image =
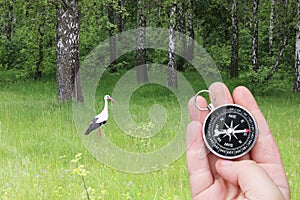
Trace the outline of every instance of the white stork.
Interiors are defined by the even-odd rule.
[[[98,131],[101,135],[101,130],[100,128],[107,122],[108,118],[108,100],[111,100],[112,102],[116,102],[115,100],[108,95],[105,95],[104,97],[105,105],[104,103],[104,108],[101,113],[95,116],[91,122],[85,133],[85,135],[87,135],[94,130],[98,128],[100,129]]]

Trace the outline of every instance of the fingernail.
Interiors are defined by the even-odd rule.
[[[233,161],[226,160],[222,160],[221,163],[221,165],[227,167],[225,166],[229,166],[233,164]]]

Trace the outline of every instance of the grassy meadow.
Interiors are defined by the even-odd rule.
[[[87,199],[85,188],[88,192],[90,199],[153,199],[162,200],[191,199],[185,155],[181,156],[178,160],[160,170],[152,172],[140,174],[125,173],[109,167],[96,160],[85,147],[79,137],[73,120],[71,103],[58,104],[56,100],[56,85],[54,80],[41,80],[36,82],[24,81],[0,85],[0,136],[1,140],[0,147],[0,200],[33,199]],[[289,179],[291,190],[291,197],[295,200],[300,199],[300,161],[300,96],[288,93],[269,96],[257,95],[256,98],[272,130],[282,155],[283,160]],[[164,98],[158,98],[153,93],[158,94],[156,90],[161,88],[153,87],[149,89],[145,88],[143,92],[143,88],[133,96],[131,108],[134,118],[138,120],[146,113],[153,102],[148,98],[154,98],[166,107],[168,114],[174,115],[163,132],[168,134],[158,135],[152,138],[139,140],[124,135],[121,131],[115,130],[113,120],[107,123],[104,130],[115,143],[125,149],[137,152],[150,152],[158,149],[173,137],[172,133],[177,127],[171,124],[178,122],[176,97],[170,93]],[[111,86],[95,97],[101,99],[105,93],[109,93],[113,86]],[[118,80],[118,75],[108,75],[106,82]],[[98,111],[102,109],[102,105],[95,105]],[[199,89],[195,85],[195,91]],[[110,133],[110,128],[114,133]]]

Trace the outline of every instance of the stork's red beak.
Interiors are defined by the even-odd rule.
[[[110,100],[115,103],[117,102],[112,98],[111,97],[107,99]]]

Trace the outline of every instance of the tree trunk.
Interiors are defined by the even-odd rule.
[[[193,0],[190,0],[190,8],[188,10],[188,27],[187,29],[189,38],[188,43],[187,49],[188,49],[186,57],[190,63],[193,59],[194,55],[194,32],[193,15],[194,4]]]
[[[116,13],[116,20],[118,36],[116,39],[120,42],[122,43],[123,37],[122,33],[124,29],[126,13],[125,2],[124,0],[118,0],[117,4],[118,9]],[[117,55],[122,55],[122,48],[116,48]]]
[[[36,72],[35,70],[34,80],[38,80],[37,79],[42,77],[42,71],[40,69],[41,65],[43,61],[44,56],[43,51],[43,45],[44,37],[44,33],[42,29],[43,29],[43,25],[40,24],[38,28],[39,35],[38,42],[38,59],[36,63]]]
[[[231,56],[230,78],[234,78],[238,77],[238,52],[239,48],[238,43],[238,18],[237,14],[238,10],[237,8],[238,4],[237,0],[232,0],[232,45],[231,52],[232,50]]]
[[[182,43],[182,47],[181,52],[184,57],[186,57],[187,44],[186,37],[186,5],[185,1],[182,1],[181,4],[180,11],[178,11],[179,18],[178,21],[179,22],[178,31],[182,33],[182,39],[181,37]]]
[[[98,30],[100,28],[99,19],[98,9],[97,8],[98,8],[97,3],[98,2],[94,1],[94,8],[96,8],[95,13],[94,12],[95,16],[95,23]]]
[[[279,21],[281,20],[279,20],[280,18],[280,11],[281,5],[280,0],[275,0],[275,20],[276,18],[275,31],[276,31],[275,36],[276,45],[279,46],[280,40],[280,29],[281,29]]]
[[[270,19],[269,34],[269,55],[272,56],[273,54],[273,41],[274,35],[273,37],[274,31],[274,24],[275,10],[274,12],[275,6],[275,0],[271,0],[271,6]]]
[[[277,59],[276,60],[271,70],[268,74],[264,79],[263,83],[264,83],[270,79],[273,75],[275,71],[276,71],[280,64],[282,59],[284,50],[285,48],[288,44],[288,36],[284,36],[286,37],[284,38],[283,43],[278,53]]]
[[[259,68],[258,61],[258,15],[257,17],[258,10],[259,0],[253,0],[253,14],[252,18],[253,28],[252,45],[252,63],[254,71],[257,72]]]
[[[71,100],[73,96],[77,101],[83,101],[83,97],[80,84],[79,77],[79,29],[80,21],[79,17],[78,0],[61,0],[61,4],[57,6],[57,16],[56,39],[56,52],[57,78],[58,100],[60,102]]]
[[[124,27],[124,15],[123,11],[124,12],[122,8],[123,8],[123,4],[124,4],[123,0],[118,0],[118,6],[119,10],[117,14],[117,23],[118,33],[121,33],[123,31]],[[119,39],[121,39],[120,37]]]
[[[296,48],[295,55],[296,53],[295,66],[295,75],[294,88],[294,92],[296,93],[300,93],[300,0],[298,0],[298,21],[296,35]]]
[[[146,63],[146,47],[145,49],[146,41],[146,34],[145,30],[146,24],[146,19],[144,13],[144,1],[142,0],[138,0],[137,7],[138,7],[137,12],[137,36],[136,41],[137,45],[136,56],[137,76],[137,83],[144,83],[148,82],[148,77]]]
[[[110,71],[112,72],[116,72],[117,70],[113,63],[115,61],[116,57],[116,41],[114,36],[115,32],[115,16],[113,4],[114,3],[113,1],[109,1],[107,6],[108,16],[108,20],[109,24],[108,27],[109,37],[110,61],[111,65],[110,66]]]
[[[157,27],[161,27],[163,24],[163,18],[162,14],[163,6],[162,7],[163,3],[163,0],[155,0],[154,3],[154,5],[156,8],[154,19],[155,23],[156,21]]]
[[[175,52],[176,48],[176,37],[175,33],[176,17],[177,6],[176,2],[173,2],[170,12],[169,27],[169,38],[168,57],[168,87],[173,88],[177,88],[177,75],[176,56]]]
[[[14,9],[13,5],[11,5],[10,1],[8,4],[7,22],[7,23],[5,31],[7,41],[10,41],[11,40],[12,32],[12,21],[13,9]]]
[[[5,36],[6,40],[6,42],[4,48],[6,52],[12,52],[11,49],[10,44],[12,36],[15,31],[16,25],[16,16],[14,12],[16,2],[15,3],[15,0],[11,1],[7,1],[3,4],[7,4],[5,7],[7,8],[7,12],[4,14],[7,16],[4,16],[5,20],[4,24],[3,25],[3,35]],[[13,68],[13,62],[9,57],[11,56],[8,56],[8,58],[5,62],[7,66],[7,69],[9,69]],[[12,53],[8,53],[9,55]]]

